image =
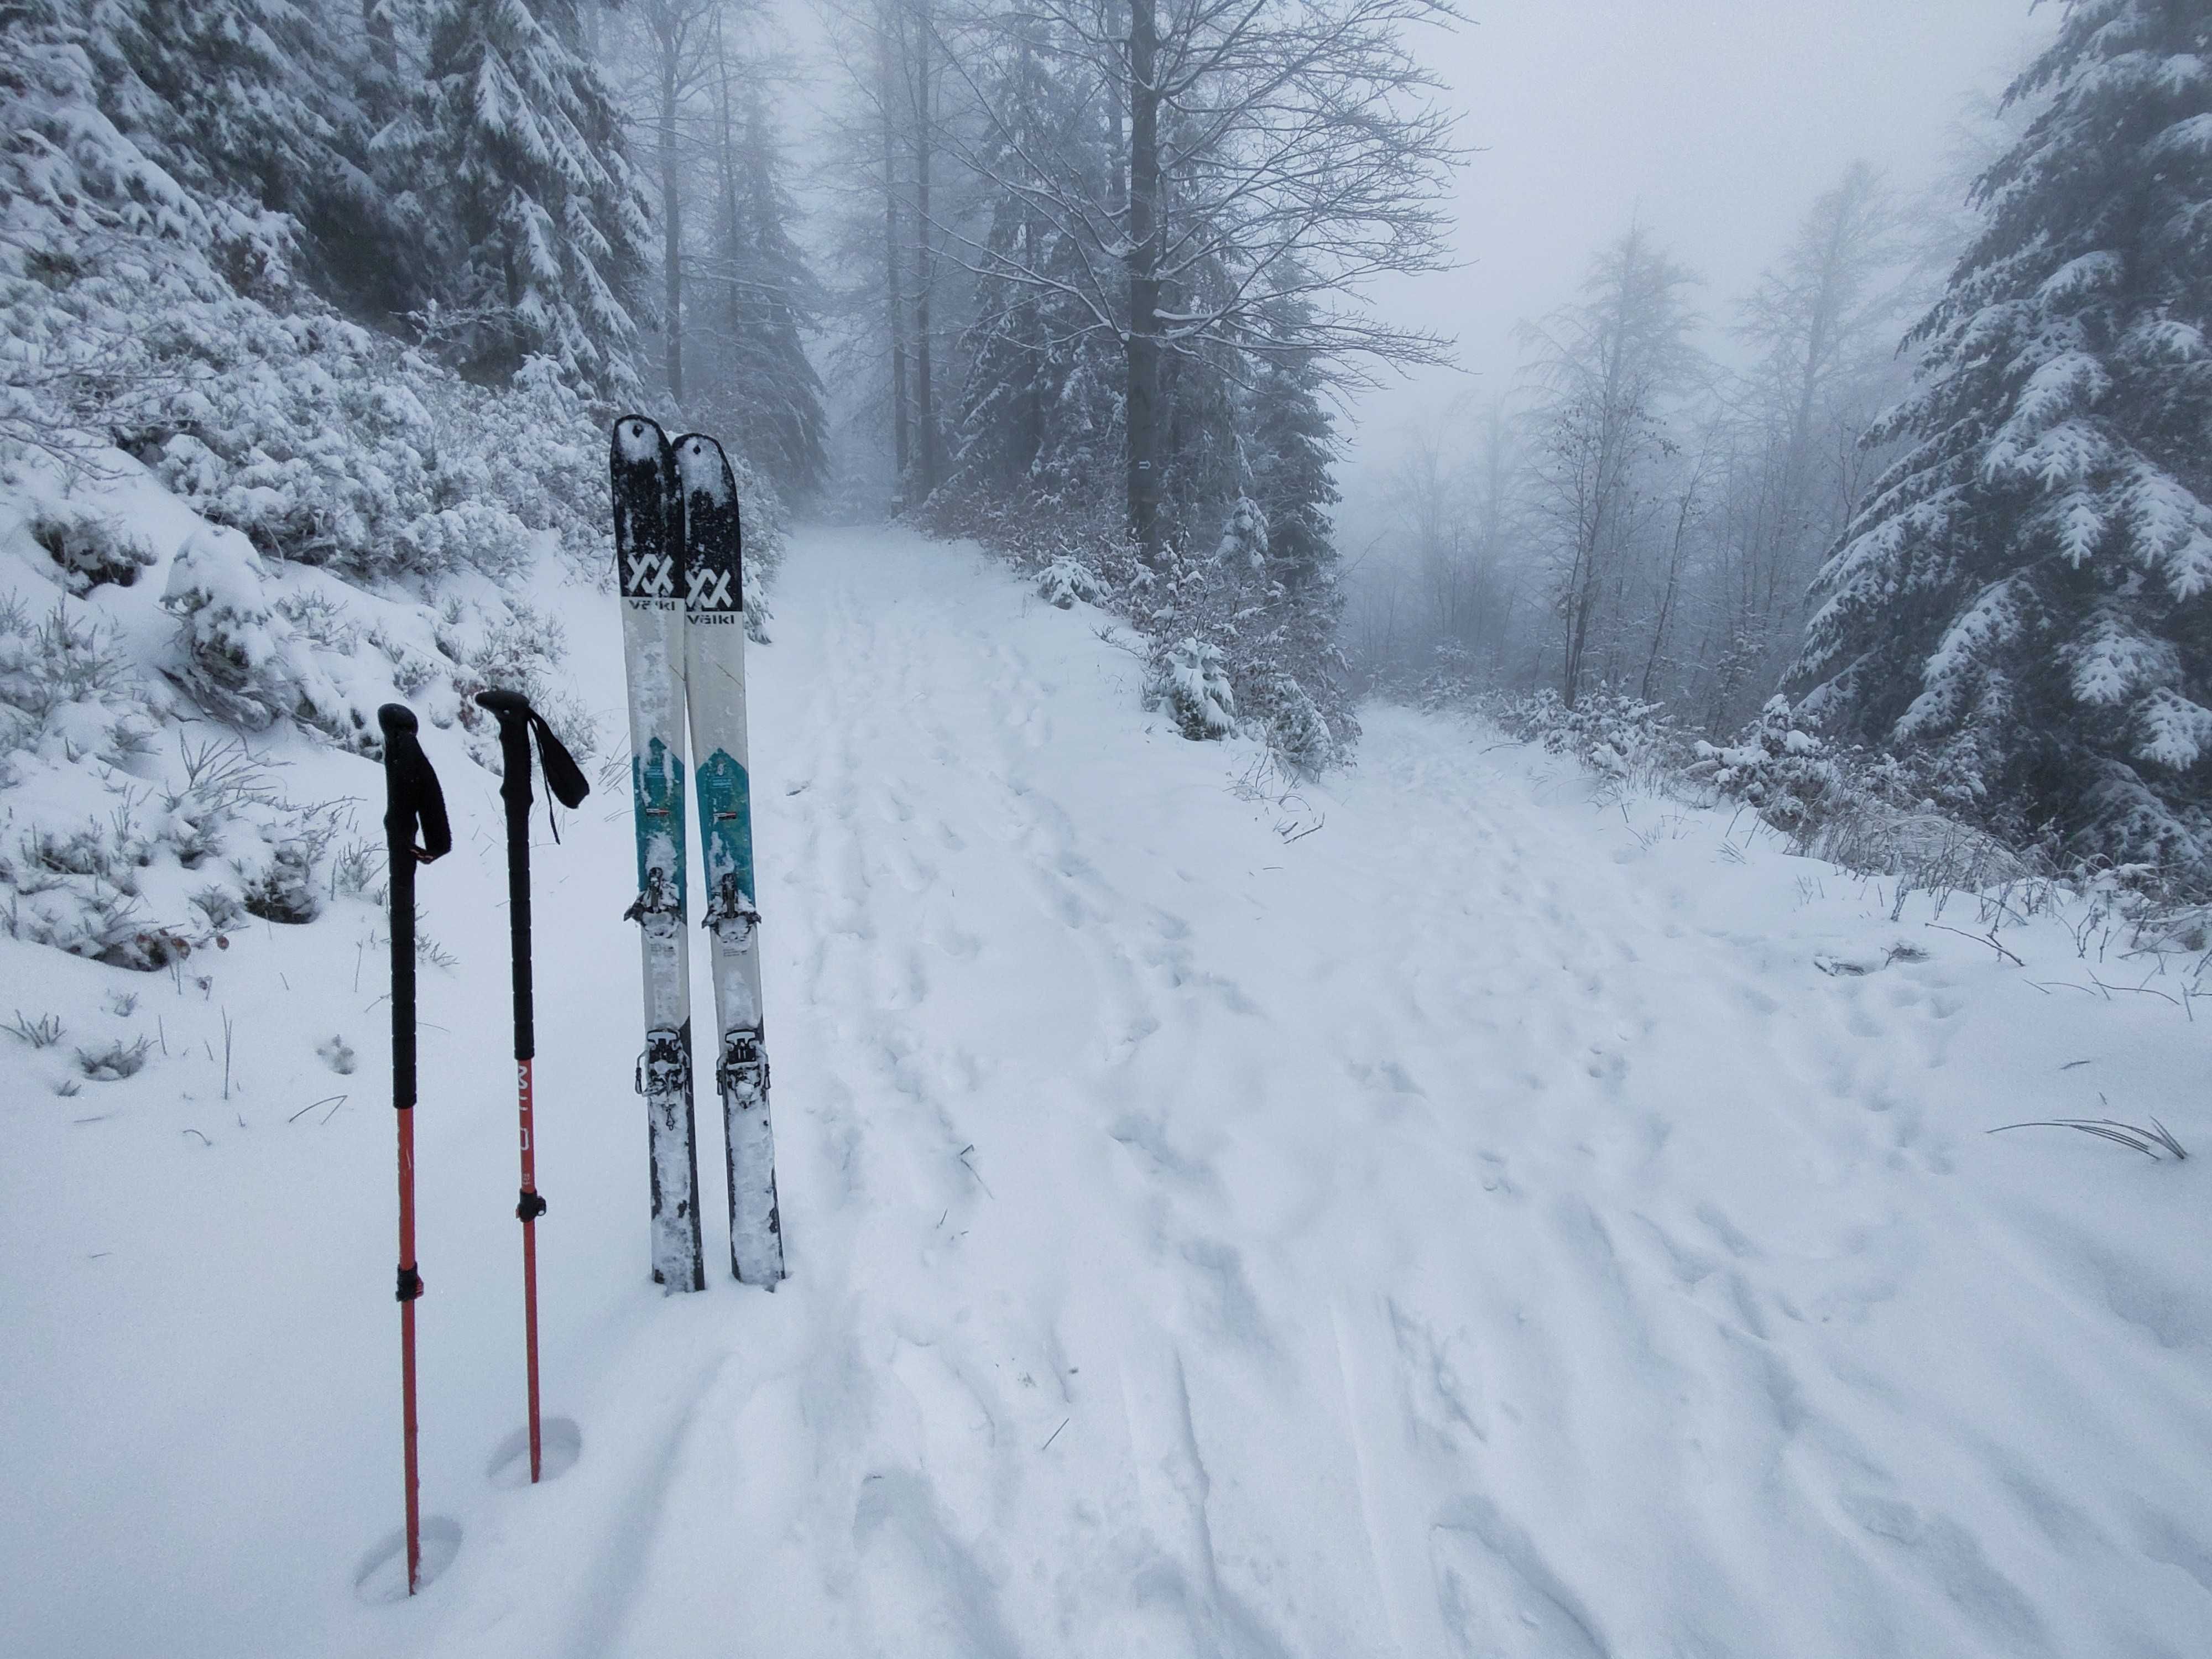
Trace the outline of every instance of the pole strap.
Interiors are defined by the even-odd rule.
[[[423,1283],[416,1267],[411,1265],[401,1265],[397,1271],[397,1287],[396,1300],[404,1303],[418,1299],[423,1293]]]
[[[549,724],[520,692],[495,688],[477,694],[476,702],[495,714],[501,726],[503,769],[502,796],[520,799],[526,810],[533,795],[528,763],[530,735],[535,734],[539,763],[551,795],[561,805],[574,811],[589,793],[589,784],[572,755],[553,732]],[[557,824],[549,805],[549,818],[556,843],[560,841]]]
[[[387,787],[387,810],[384,823],[395,856],[404,848],[422,862],[430,862],[451,851],[453,833],[438,778],[418,740],[416,716],[403,704],[391,703],[379,708],[379,720],[385,735],[385,763]],[[415,845],[418,828],[422,845]]]
[[[532,1189],[524,1188],[520,1193],[516,1212],[517,1218],[527,1225],[547,1212],[548,1206],[543,1196]]]

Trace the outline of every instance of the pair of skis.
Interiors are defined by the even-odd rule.
[[[686,890],[687,724],[706,880],[702,926],[708,931],[717,1026],[715,1081],[726,1121],[732,1272],[739,1281],[772,1288],[785,1274],[776,1195],[760,980],[747,763],[741,525],[734,477],[718,442],[700,434],[671,440],[654,421],[632,414],[615,423],[611,460],[617,583],[623,602],[640,891],[627,915],[641,923],[647,1036],[635,1084],[647,1100],[651,1160],[653,1279],[672,1291],[705,1288],[694,1134]]]

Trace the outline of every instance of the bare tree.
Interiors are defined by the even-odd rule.
[[[1121,345],[1125,367],[1126,489],[1129,527],[1149,559],[1160,556],[1164,355],[1197,356],[1215,344],[1316,354],[1338,385],[1364,379],[1366,363],[1442,362],[1446,342],[1377,320],[1362,305],[1361,289],[1375,276],[1443,267],[1448,220],[1438,201],[1458,157],[1449,116],[1432,100],[1441,88],[1406,37],[1410,27],[1453,20],[1451,0],[1030,0],[1018,12],[966,24],[1009,49],[1049,52],[1096,91],[1116,155],[1102,178],[1051,155],[1011,153],[950,134],[958,161],[1035,213],[1053,246],[1080,254],[1049,264],[947,230],[949,246],[975,276],[1052,293]],[[983,77],[962,67],[968,55],[947,52],[989,129],[1003,134],[1018,125],[993,109]],[[1300,307],[1304,325],[1291,341],[1263,325],[1261,308],[1289,301]]]
[[[1718,728],[1734,727],[1767,695],[1796,652],[1803,622],[1804,593],[1824,550],[1849,519],[1868,475],[1869,458],[1856,445],[1875,412],[1903,390],[1905,370],[1895,354],[1915,257],[1889,194],[1874,169],[1856,162],[1807,210],[1786,250],[1741,304],[1734,333],[1757,354],[1752,367],[1727,392],[1735,428],[1723,536],[1715,565],[1714,633],[1722,647],[1713,665],[1706,719]]]
[[[1583,298],[1522,332],[1534,352],[1538,508],[1550,528],[1555,565],[1554,602],[1562,629],[1561,693],[1571,706],[1583,691],[1601,605],[1620,592],[1627,558],[1653,507],[1650,469],[1676,448],[1668,422],[1671,404],[1699,379],[1704,362],[1690,340],[1694,321],[1685,295],[1695,278],[1664,254],[1649,232],[1638,224],[1599,253],[1583,285]]]
[[[690,100],[707,88],[716,60],[708,51],[708,40],[723,0],[634,0],[637,20],[650,46],[653,126],[660,199],[663,250],[665,368],[672,401],[680,409],[685,399],[684,348],[684,168],[679,122]]]

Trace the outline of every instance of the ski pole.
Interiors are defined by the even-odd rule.
[[[549,1207],[535,1185],[533,1113],[534,1020],[532,957],[528,823],[532,797],[529,739],[534,729],[549,788],[562,805],[574,810],[588,793],[588,785],[572,757],[520,692],[492,689],[478,694],[476,702],[498,719],[501,749],[508,877],[514,1040],[519,1093],[520,1188],[516,1216],[522,1224],[528,1437],[532,1482],[541,1479],[542,1460],[534,1223]]]
[[[417,1465],[417,1428],[414,1304],[423,1291],[415,1256],[413,1110],[416,1102],[415,867],[451,850],[450,828],[438,780],[418,742],[416,717],[405,706],[392,702],[379,708],[379,722],[384,732],[392,968],[393,1100],[398,1126],[399,1260],[396,1296],[400,1304],[407,1570],[409,1595],[416,1592],[421,1559]],[[423,845],[415,842],[419,823]]]

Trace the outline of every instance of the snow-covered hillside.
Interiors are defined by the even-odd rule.
[[[1983,1132],[2033,1117],[2160,1117],[2192,1152],[2212,1154],[2203,1079],[2212,1025],[2059,916],[1982,932],[1972,900],[1909,899],[1781,852],[1741,817],[1596,794],[1588,776],[1472,725],[1370,708],[1359,771],[1285,793],[1249,747],[1186,742],[1136,706],[1142,665],[970,550],[857,529],[795,536],[777,597],[776,643],[752,653],[754,792],[788,1283],[664,1298],[648,1284],[629,804],[606,787],[537,847],[541,1285],[548,1409],[580,1431],[574,1467],[536,1491],[491,1474],[523,1408],[500,806],[455,730],[425,730],[455,816],[456,853],[420,877],[423,926],[452,963],[424,975],[420,1147],[424,1507],[459,1533],[453,1564],[411,1603],[356,1590],[400,1515],[392,1176],[380,915],[341,894],[306,927],[263,925],[153,975],[0,939],[0,1017],[60,1019],[58,1043],[0,1038],[0,1392],[8,1651],[83,1656],[1154,1655],[2192,1655],[2212,1627],[2212,1158],[2173,1163],[2058,1129]],[[567,629],[566,689],[616,733],[623,692],[613,601],[549,584],[532,597]],[[372,836],[382,783],[370,762],[327,750],[295,753],[294,797],[355,796]],[[125,1081],[88,1080],[75,1050],[148,1037],[147,1064]],[[720,1260],[718,1126],[702,1111],[710,1263]]]

